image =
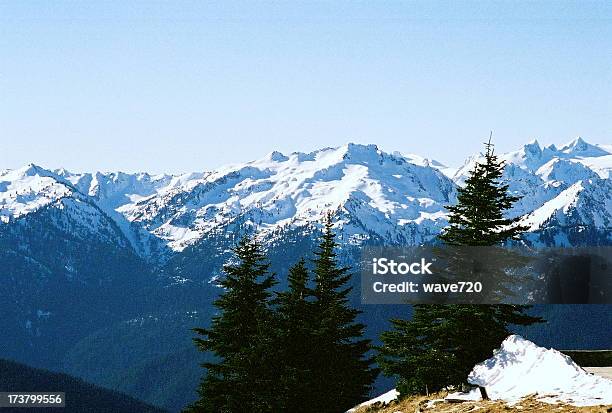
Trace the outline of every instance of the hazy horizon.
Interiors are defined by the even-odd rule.
[[[148,170],[136,169],[132,170],[128,169],[109,169],[104,167],[96,169],[87,168],[83,170],[78,170],[66,167],[62,165],[48,165],[44,163],[34,161],[30,161],[13,168],[7,168],[0,166],[0,171],[8,169],[12,170],[34,165],[52,171],[64,169],[72,173],[90,173],[95,172],[112,173],[116,172],[131,173],[148,173],[152,175],[163,174],[179,175],[179,174],[203,172],[210,171],[235,164],[241,164],[262,159],[267,155],[273,152],[280,152],[284,155],[289,155],[296,152],[305,153],[302,151],[279,151],[272,149],[257,155],[254,154],[252,158],[233,161],[213,167],[189,170]],[[570,140],[561,142],[552,142],[546,143],[542,142],[537,139],[526,141],[520,146],[504,152],[511,152],[519,149],[524,145],[537,140],[541,148],[547,147],[553,144],[559,149],[579,138],[590,144],[602,146],[612,149],[612,145],[595,142],[583,137],[576,137]],[[466,162],[470,156],[482,151],[480,150],[469,155],[458,164],[449,164],[440,159],[426,154],[410,152],[401,152],[403,156],[412,155],[416,155],[430,160],[437,161],[449,168],[458,168]],[[346,142],[345,144],[334,146],[335,148],[352,143],[367,145],[374,144],[381,150],[389,154],[393,154],[398,149],[383,148],[373,142],[366,143]],[[327,147],[322,147],[314,150],[322,150]]]

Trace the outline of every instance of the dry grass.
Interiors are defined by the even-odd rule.
[[[612,413],[612,405],[604,406],[582,407],[577,407],[566,405],[545,403],[537,400],[532,396],[523,399],[520,403],[510,406],[500,401],[486,401],[454,403],[444,402],[437,402],[428,408],[429,401],[437,399],[442,399],[447,395],[444,393],[439,393],[428,396],[415,396],[406,398],[399,402],[393,402],[385,406],[371,406],[359,408],[355,413],[466,413],[470,412],[487,413],[511,413],[532,412],[539,413],[543,412],[566,413]]]

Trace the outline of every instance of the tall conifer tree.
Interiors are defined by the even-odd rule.
[[[312,393],[311,411],[321,413],[342,411],[353,406],[357,402],[367,396],[371,385],[377,373],[371,366],[374,360],[366,355],[370,349],[370,340],[363,339],[364,325],[355,321],[360,311],[351,308],[348,297],[352,288],[347,285],[351,277],[349,268],[340,266],[337,260],[335,249],[337,245],[333,231],[331,215],[328,213],[314,261],[315,286],[312,293],[314,298],[313,315],[316,324],[313,331],[313,344],[316,354],[312,361],[314,371]]]
[[[194,340],[201,351],[212,352],[219,361],[202,364],[208,370],[199,388],[200,399],[186,410],[192,412],[237,413],[244,412],[279,412],[278,399],[274,392],[277,376],[274,370],[275,360],[273,312],[270,307],[271,287],[275,284],[274,277],[268,271],[269,265],[260,245],[256,240],[245,237],[239,242],[234,251],[237,262],[225,265],[220,284],[225,292],[214,302],[220,313],[213,317],[210,329],[199,328],[194,330],[201,336]]]
[[[316,325],[313,318],[313,310],[312,291],[309,287],[310,276],[304,259],[301,260],[289,269],[288,280],[288,290],[277,294],[276,304],[277,322],[277,355],[281,361],[279,367],[278,381],[279,395],[282,405],[282,411],[300,413],[312,412],[311,405],[313,383],[319,379],[316,375],[316,359],[317,355],[312,332]]]
[[[472,367],[477,363],[491,356],[492,352],[509,333],[509,325],[528,325],[542,320],[524,313],[529,307],[514,305],[415,305],[413,318],[409,320],[392,320],[393,330],[383,333],[381,337],[383,343],[377,360],[385,374],[399,377],[398,390],[404,394],[438,390],[448,385],[458,385],[464,383]],[[500,182],[504,166],[494,153],[490,140],[485,145],[484,161],[476,163],[465,183],[465,187],[459,189],[457,205],[447,207],[450,212],[449,225],[439,238],[447,244],[457,246],[490,246],[501,245],[504,241],[517,237],[525,229],[516,223],[516,219],[508,219],[503,215],[519,198],[508,195],[508,185]]]

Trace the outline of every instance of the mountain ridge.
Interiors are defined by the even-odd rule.
[[[172,386],[196,389],[198,369],[188,354],[193,354],[190,327],[207,325],[215,310],[212,304],[219,292],[215,281],[237,240],[244,234],[260,233],[281,289],[286,281],[286,267],[301,257],[309,258],[315,249],[321,215],[331,210],[335,215],[339,261],[358,272],[361,245],[410,245],[433,242],[446,221],[445,205],[453,203],[463,176],[443,165],[419,156],[383,152],[375,145],[353,145],[285,155],[275,151],[256,161],[226,166],[213,171],[182,175],[105,173],[78,174],[62,170],[51,171],[35,165],[0,173],[0,303],[0,321],[12,334],[0,336],[2,355],[35,366],[64,371],[176,411],[192,400],[193,392],[177,396]],[[610,178],[603,176],[610,157],[588,149],[577,151],[598,156],[567,155],[564,151],[548,160],[540,154],[546,151],[534,141],[514,155],[501,154],[510,161],[503,174],[513,194],[525,196],[510,213],[531,223],[531,232],[523,235],[526,242],[542,245],[611,245],[610,217],[612,208]],[[610,323],[610,312],[603,306],[546,306],[535,310],[551,322],[536,327],[527,335],[549,345],[591,348],[612,343],[611,335],[599,327]],[[360,304],[359,277],[352,277],[352,303],[361,310],[368,338],[375,340],[391,318],[410,317],[410,306],[369,306]],[[175,373],[168,370],[169,363],[179,360],[182,364]],[[586,146],[578,142],[566,151]],[[183,354],[176,353],[177,349],[192,349]],[[129,320],[148,320],[136,324]]]
[[[57,206],[60,199],[71,197],[96,207],[116,224],[138,254],[160,260],[202,240],[209,233],[229,229],[238,221],[270,235],[287,225],[297,227],[317,224],[326,210],[339,211],[360,223],[351,226],[350,219],[339,221],[338,228],[354,240],[369,232],[379,235],[389,243],[407,242],[416,243],[428,242],[446,223],[446,205],[455,201],[457,187],[462,185],[469,171],[480,155],[471,156],[463,166],[455,170],[415,154],[385,153],[376,146],[349,143],[335,148],[325,148],[308,153],[296,152],[286,155],[274,150],[259,160],[225,166],[212,171],[187,173],[178,175],[116,172],[73,173],[62,169],[48,170],[34,164],[0,173],[0,222],[6,224],[41,208]],[[584,186],[608,186],[612,164],[612,147],[587,143],[584,139],[578,138],[558,148],[554,144],[542,148],[536,139],[511,152],[499,155],[507,164],[503,178],[509,182],[511,192],[523,198],[509,214],[523,217],[533,233],[546,221],[540,217],[555,215],[554,200],[568,195],[568,189],[579,182]],[[602,217],[590,217],[590,223],[607,229],[612,213],[606,200]],[[588,196],[590,192],[574,191],[574,197]]]

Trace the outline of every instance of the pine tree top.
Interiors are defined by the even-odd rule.
[[[307,298],[312,295],[312,291],[309,287],[310,278],[305,259],[301,258],[296,264],[289,268],[287,279],[288,281],[288,291],[278,292],[276,301],[282,305],[291,305],[291,303],[300,302],[305,302]]]
[[[351,277],[348,267],[343,267],[339,266],[335,250],[338,246],[333,229],[332,215],[328,212],[325,219],[323,231],[320,242],[317,249],[314,253],[316,257],[313,261],[314,265],[315,281],[314,295],[320,301],[324,303],[327,301],[336,301],[345,302],[348,295],[352,288],[346,286]]]
[[[505,165],[503,161],[500,161],[494,151],[494,146],[490,139],[485,144],[484,161],[477,162],[465,182],[465,186],[458,189],[458,204],[445,206],[450,211],[449,220],[449,225],[440,236],[441,240],[450,245],[483,246],[498,245],[509,239],[516,239],[526,228],[517,224],[518,218],[511,219],[506,217],[505,213],[519,198],[508,193],[509,185],[501,181]]]

